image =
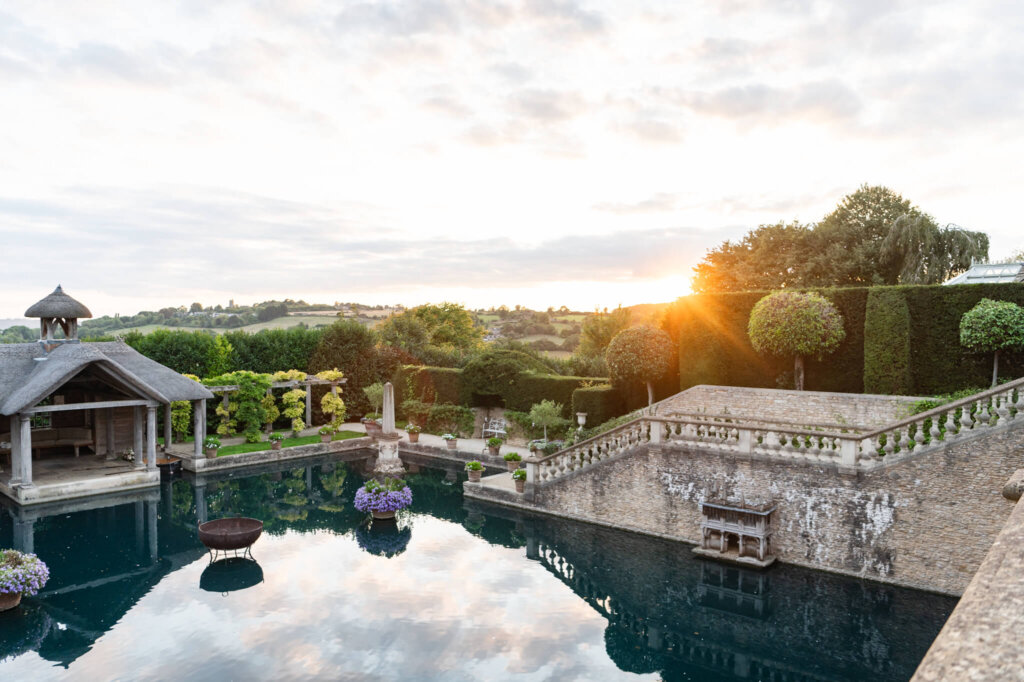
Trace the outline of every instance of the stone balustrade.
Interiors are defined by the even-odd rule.
[[[854,426],[801,424],[792,422],[772,423],[766,419],[700,414],[657,416],[646,414],[616,428],[547,456],[526,458],[528,484],[544,485],[571,473],[592,467],[606,460],[632,451],[641,445],[676,445],[745,457],[755,456],[798,463],[835,465],[842,474],[869,470],[897,462],[907,456],[928,451],[981,434],[987,429],[1017,419],[1024,406],[1024,377],[977,394],[895,422],[875,430]]]

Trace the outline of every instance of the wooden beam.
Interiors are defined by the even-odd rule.
[[[47,413],[91,409],[98,409],[122,407],[149,406],[156,406],[160,404],[154,400],[137,399],[135,400],[122,400],[73,403],[61,405],[49,405],[32,407],[21,411],[21,414],[30,414]]]

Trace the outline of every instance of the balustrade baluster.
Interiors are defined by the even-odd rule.
[[[943,412],[932,417],[931,422],[931,426],[929,432],[930,437],[929,444],[931,445],[935,445],[940,441],[942,433],[940,423],[943,419],[945,415]]]
[[[910,430],[909,426],[899,429],[900,437],[898,443],[901,454],[906,454],[910,449],[910,438],[909,434]]]
[[[886,432],[885,434],[886,442],[884,448],[884,452],[887,457],[892,455],[895,451],[895,448],[899,431],[897,430],[894,432]]]
[[[955,416],[955,410],[951,410],[946,413],[945,430],[944,440],[947,441],[955,440],[958,435],[958,422]]]
[[[973,427],[973,422],[971,412],[971,406],[973,403],[963,405],[961,412],[960,423],[961,427],[958,432],[958,435],[966,436],[968,431],[970,431]]]
[[[984,400],[979,402],[979,418],[980,426],[987,427],[994,425],[992,422],[992,416],[989,409],[989,400]]]
[[[1012,391],[999,395],[998,399],[996,411],[998,418],[998,423],[1003,424],[1010,420],[1011,412],[1009,407],[1009,403]]]

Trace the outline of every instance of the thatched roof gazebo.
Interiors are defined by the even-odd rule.
[[[78,318],[92,316],[88,308],[58,288],[26,311],[26,315],[41,318],[40,342],[0,345],[0,455],[10,453],[11,463],[9,480],[0,475],[0,491],[22,503],[75,496],[158,483],[160,477],[156,470],[157,408],[164,405],[164,446],[171,441],[171,402],[192,400],[195,432],[195,456],[200,459],[202,441],[205,436],[205,402],[214,396],[206,387],[138,353],[123,342],[81,343],[78,338]],[[97,466],[108,463],[100,476],[95,471],[83,480],[69,481],[69,471],[50,466],[56,482],[48,486],[34,484],[32,456],[73,451],[76,461],[84,447],[98,457]],[[131,449],[134,461],[122,465],[119,455]],[[89,466],[72,461],[75,470],[85,470]],[[59,328],[65,338],[55,338]]]

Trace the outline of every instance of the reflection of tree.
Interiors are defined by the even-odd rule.
[[[0,662],[12,659],[24,653],[37,650],[51,629],[52,623],[50,616],[39,606],[26,601],[20,607],[12,611],[0,614]]]
[[[637,674],[649,674],[657,671],[663,666],[648,649],[645,642],[635,634],[626,628],[611,623],[605,630],[604,634],[606,651],[611,659],[621,670]]]

